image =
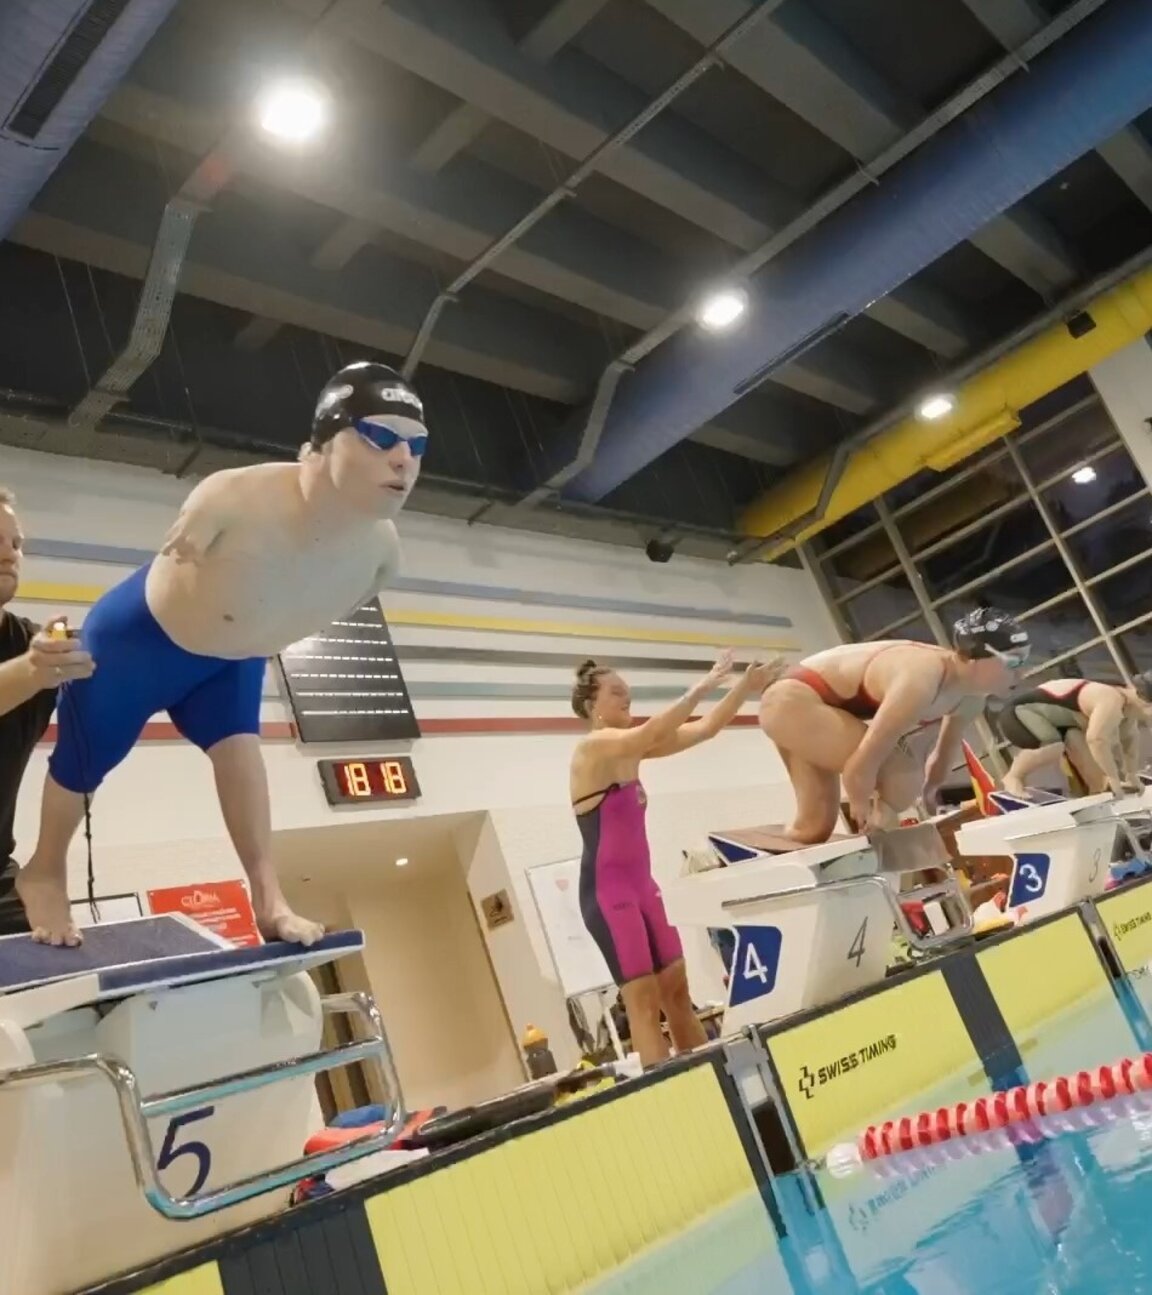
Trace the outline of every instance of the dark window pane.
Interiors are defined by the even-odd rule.
[[[1086,407],[1030,438],[1026,438],[1020,449],[1026,468],[1038,486],[1055,476],[1070,475],[1085,457],[1119,439],[1116,430],[1102,404],[1094,401]]]
[[[1092,582],[1091,591],[1108,627],[1118,627],[1138,618],[1152,608],[1152,546],[1147,553],[1122,570]]]
[[[1066,542],[1083,578],[1087,578],[1101,574],[1152,546],[1152,498],[1143,490],[1114,511],[1101,518],[1082,523],[1073,534],[1066,536]]]
[[[841,609],[853,631],[856,640],[873,637],[893,623],[918,612],[918,605],[906,578],[900,573],[884,583],[866,590],[844,603]],[[902,628],[893,632],[898,636],[905,636]]]
[[[893,578],[900,574],[899,561],[892,545],[885,534],[880,533],[866,538],[842,552],[825,559],[823,563],[829,584],[836,598],[851,596],[861,585],[885,573],[890,573]]]
[[[1010,609],[1024,609],[1054,596],[1069,585],[1067,569],[1035,507],[1016,510],[936,556],[924,560],[920,564],[931,596],[935,599],[945,598],[963,589],[966,597],[975,605],[988,604],[1002,605]]]
[[[823,549],[830,548],[860,533],[878,522],[878,515],[873,504],[869,503],[829,526],[822,534]]]
[[[971,475],[949,483],[947,488],[911,506],[894,520],[910,552],[914,557],[930,547],[937,545],[948,536],[964,530],[995,509],[1016,502],[1021,505],[1028,503],[1019,475],[1008,458],[1002,454],[998,457],[986,456],[982,467]]]

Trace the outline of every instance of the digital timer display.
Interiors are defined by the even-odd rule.
[[[393,756],[347,759],[319,760],[319,770],[329,804],[334,805],[388,801],[410,801],[419,798],[420,790],[411,758],[407,756]]]

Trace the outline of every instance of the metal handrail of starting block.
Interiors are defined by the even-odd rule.
[[[955,945],[975,934],[971,906],[955,880],[921,888],[907,895],[899,897],[882,874],[873,873],[861,876],[788,887],[752,896],[722,901],[721,908],[731,909],[818,893],[842,892],[865,887],[880,887],[900,933],[912,948],[921,952],[932,952]],[[913,930],[901,906],[900,898],[919,899],[926,894],[933,898],[946,898],[954,900],[960,909],[961,920],[944,933],[922,936]]]
[[[25,1066],[0,1073],[0,1092],[9,1087],[96,1075],[108,1081],[115,1090],[136,1181],[147,1202],[161,1215],[172,1220],[196,1219],[331,1170],[349,1162],[389,1148],[395,1142],[407,1121],[398,1074],[381,1016],[373,998],[364,992],[322,997],[321,1007],[327,1014],[358,1014],[373,1032],[368,1039],[262,1066],[217,1081],[146,1098],[141,1097],[139,1082],[133,1070],[118,1059],[98,1054]],[[147,1120],[177,1114],[292,1078],[314,1075],[360,1063],[375,1064],[392,1099],[393,1112],[385,1130],[354,1139],[334,1150],[315,1153],[192,1197],[175,1197],[161,1184]]]

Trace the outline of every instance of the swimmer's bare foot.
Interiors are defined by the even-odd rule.
[[[257,924],[262,937],[267,941],[284,941],[310,947],[323,937],[325,930],[323,925],[297,915],[286,904],[282,904],[264,914],[257,912]]]
[[[19,871],[15,880],[15,888],[23,906],[34,941],[55,946],[77,947],[83,939],[72,921],[70,905],[65,884],[50,878],[42,878],[28,866]]]

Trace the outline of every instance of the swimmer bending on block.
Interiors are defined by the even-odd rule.
[[[283,895],[272,862],[269,794],[259,735],[262,688],[267,660],[357,607],[387,584],[398,566],[399,542],[394,522],[416,481],[428,438],[421,402],[412,388],[388,366],[364,361],[339,370],[322,390],[313,417],[311,437],[295,463],[262,464],[212,473],[192,490],[156,557],[94,603],[81,629],[81,643],[96,663],[93,676],[68,683],[57,705],[59,732],[44,787],[38,845],[15,883],[36,941],[76,946],[81,938],[69,915],[66,855],[90,794],[124,760],[153,714],[166,710],[180,734],[208,753],[224,822],[249,880],[258,925],[265,938],[312,944],[323,934],[323,927],[294,913]]]
[[[652,869],[645,822],[647,798],[638,777],[640,761],[683,752],[718,734],[733,719],[744,702],[760,693],[783,670],[783,662],[753,663],[715,706],[697,721],[690,718],[699,703],[728,678],[733,654],[725,651],[714,667],[673,706],[640,724],[633,725],[629,687],[613,669],[588,660],[579,668],[571,699],[575,714],[589,722],[590,730],[574,750],[570,768],[570,796],[584,843],[579,884],[582,916],[621,992],[633,1044],[645,1067],[667,1058],[670,1051],[659,1022],[662,1008],[675,1046],[681,1053],[706,1043],[706,1035],[692,1008],[679,933],[669,923]]]
[[[1017,750],[1004,780],[1005,790],[1021,796],[1028,778],[1065,755],[1091,794],[1111,790],[1115,796],[1123,796],[1126,786],[1139,791],[1140,727],[1152,723],[1152,671],[1135,677],[1131,685],[1117,685],[1081,679],[1054,679],[1009,699],[997,719],[1001,735]]]
[[[987,697],[1007,693],[1030,651],[1029,635],[1010,615],[993,609],[980,609],[955,623],[952,649],[901,640],[842,645],[811,656],[789,670],[763,694],[760,713],[761,727],[777,746],[788,771],[796,801],[795,817],[784,833],[802,845],[826,841],[833,833],[840,810],[840,780],[854,825],[861,831],[897,826],[898,814],[922,798],[931,809],[940,786],[959,756],[964,728],[981,713]],[[942,720],[937,742],[924,768],[920,768],[902,740],[909,732]]]

